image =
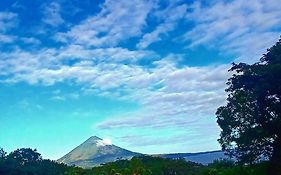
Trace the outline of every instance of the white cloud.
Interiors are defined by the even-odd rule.
[[[137,61],[141,59],[151,59],[156,57],[157,55],[152,51],[140,51],[134,50],[132,51],[124,48],[116,47],[104,48],[90,49],[81,45],[79,45],[73,44],[75,45],[70,45],[64,48],[60,49],[59,54],[57,57],[63,59],[71,59],[69,58],[88,60],[94,60],[98,62],[120,62],[124,61],[129,62],[133,62]]]
[[[11,28],[16,26],[18,21],[17,20],[17,15],[16,13],[8,12],[0,12],[0,23],[1,29],[0,27],[0,32],[4,32]]]
[[[218,1],[207,6],[204,6],[199,3],[195,3],[188,11],[192,11],[186,15],[186,19],[195,23],[195,25],[193,29],[186,32],[184,39],[190,42],[189,47],[194,47],[198,45],[204,45],[208,47],[219,49],[222,53],[227,53],[236,54],[240,57],[239,60],[249,62],[257,61],[258,58],[262,56],[261,53],[264,53],[268,47],[276,42],[280,34],[281,30],[280,26],[281,20],[281,8],[278,0],[252,0],[248,1],[240,0],[236,0],[232,1]]]
[[[140,1],[134,0],[130,1],[124,0],[118,1],[110,0],[106,0],[100,12],[96,16],[92,16],[72,28],[66,33],[61,33],[57,34],[56,39],[65,42],[70,42],[90,46],[116,46],[120,42],[125,40],[131,37],[139,36],[142,32],[142,28],[146,25],[146,18],[148,14],[153,7],[153,3],[148,0]]]
[[[2,34],[0,32],[0,43],[13,43],[16,39],[16,37],[15,36]]]
[[[37,45],[41,44],[41,41],[33,37],[23,37],[19,38],[25,43],[28,44],[32,44]]]
[[[111,139],[107,138],[103,138],[105,139],[99,140],[97,142],[97,147],[101,147],[109,145],[112,145]]]
[[[51,85],[57,82],[61,82],[65,80],[73,80],[80,84],[85,83],[97,88],[106,89],[115,87],[119,87],[123,82],[118,79],[129,79],[133,76],[135,77],[138,72],[137,70],[142,71],[140,67],[134,64],[130,65],[126,65],[120,62],[124,61],[128,63],[132,62],[132,63],[140,59],[148,59],[157,56],[155,53],[147,51],[130,51],[126,49],[120,48],[95,49],[89,50],[79,46],[67,46],[69,47],[57,49],[50,49],[46,48],[34,51],[26,51],[18,48],[10,52],[1,52],[0,55],[2,59],[0,61],[0,67],[2,67],[1,74],[9,76],[5,81],[14,82],[25,81],[31,84],[36,84],[38,83],[46,85]],[[75,61],[73,65],[68,65],[67,61],[71,60]]]
[[[63,96],[55,95],[57,96],[53,96],[49,99],[51,100],[60,101],[65,101],[65,97]]]
[[[2,12],[0,11],[0,44],[5,43],[3,44],[12,43],[17,39],[17,37],[6,33],[9,32],[9,30],[17,26],[18,24],[17,15],[16,13],[8,12]]]
[[[174,4],[172,4],[165,9],[158,12],[156,12],[159,19],[160,17],[163,22],[159,25],[151,32],[144,35],[141,40],[137,45],[137,47],[142,49],[147,47],[151,44],[153,43],[161,40],[161,36],[159,35],[163,35],[169,32],[174,30],[176,26],[178,21],[185,16],[187,5],[182,5],[174,6]]]
[[[31,112],[35,110],[42,110],[43,108],[42,106],[38,104],[34,104],[30,102],[27,100],[24,99],[22,100],[17,103],[18,107],[19,107],[23,110],[29,112]]]
[[[51,97],[50,96],[50,100],[61,101],[70,100],[68,99],[75,100],[79,99],[80,95],[79,93],[68,93],[60,94],[54,93],[55,95]]]
[[[135,64],[125,64],[118,62],[114,62],[114,59],[105,61],[99,61],[90,58],[105,54],[108,58],[112,53],[118,61],[118,57],[127,54],[117,54],[106,49],[96,52],[92,55],[87,51],[72,65],[65,64],[65,59],[72,59],[71,50],[62,48],[63,49],[44,49],[34,52],[28,52],[18,49],[12,52],[0,54],[1,58],[0,64],[1,72],[8,78],[3,81],[16,83],[22,81],[32,84],[40,84],[48,86],[60,82],[70,81],[82,86],[85,93],[95,93],[95,95],[100,95],[138,102],[144,108],[139,111],[120,117],[116,120],[105,121],[99,124],[99,128],[103,128],[107,129],[125,126],[130,127],[142,127],[146,126],[155,127],[168,127],[172,125],[176,127],[183,127],[189,124],[190,120],[203,116],[213,116],[216,108],[224,102],[225,98],[224,88],[228,76],[227,71],[228,65],[197,67],[190,67],[188,66],[178,67],[174,61],[175,55],[171,55],[158,61],[154,61],[152,67],[148,67]],[[75,99],[79,97],[79,94],[66,95],[55,94],[52,100]],[[120,49],[126,53],[128,51]],[[79,51],[83,54],[84,50]],[[133,53],[138,54],[135,50]]]
[[[60,25],[64,23],[64,19],[62,17],[60,13],[61,13],[61,8],[59,3],[55,2],[51,2],[50,4],[45,4],[44,8],[43,9],[43,15],[44,15],[42,20],[44,23],[55,27]]]
[[[226,87],[225,83],[229,75],[227,73],[228,65],[200,67],[185,67],[180,69],[172,66],[167,63],[167,66],[151,70],[150,76],[146,77],[150,80],[148,87],[153,87],[154,84],[161,84],[161,88],[142,88],[132,89],[126,98],[139,102],[142,106],[141,110],[103,122],[98,124],[98,128],[109,129],[128,127],[185,127],[191,120],[214,116],[214,114],[218,106],[223,105],[226,97],[224,90]],[[158,77],[151,80],[151,76]],[[141,77],[145,78],[145,74]]]

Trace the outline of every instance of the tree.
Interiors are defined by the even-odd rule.
[[[21,148],[14,151],[0,159],[0,174],[11,175],[19,174],[22,175],[60,175],[65,174],[63,175],[83,174],[81,173],[77,173],[75,172],[80,172],[81,170],[74,167],[67,167],[66,165],[57,163],[57,162],[49,160],[43,160],[40,154],[36,150],[36,149],[25,148]],[[1,148],[0,150],[0,154],[3,153],[2,155],[6,155],[6,154]]]
[[[222,130],[220,136],[219,142],[221,145],[223,150],[227,151],[229,154],[235,156],[240,163],[254,163],[263,159],[266,158],[270,161],[272,174],[281,174],[281,89],[281,38],[275,45],[268,49],[259,62],[250,65],[245,63],[233,64],[231,70],[228,70],[234,73],[227,83],[230,86],[225,90],[228,94],[227,103],[225,106],[219,107],[216,113],[217,117],[217,121]]]
[[[2,149],[4,148],[0,148],[0,159],[1,159],[5,158],[6,154],[6,152]]]
[[[18,149],[10,153],[7,157],[8,159],[12,159],[17,161],[19,164],[23,165],[27,163],[32,163],[42,161],[42,158],[40,153],[38,153],[36,149],[32,150],[31,148],[20,148],[22,149]]]

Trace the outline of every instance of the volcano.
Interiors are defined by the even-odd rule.
[[[143,154],[130,151],[109,143],[104,143],[104,140],[96,136],[92,136],[84,142],[77,147],[61,158],[57,160],[58,162],[67,164],[68,165],[73,165],[85,168],[90,168],[96,166],[98,166],[105,163],[112,162],[122,159],[130,159],[135,156],[140,156]]]

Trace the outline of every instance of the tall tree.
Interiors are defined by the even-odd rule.
[[[281,38],[275,45],[268,49],[259,62],[250,65],[245,63],[233,64],[232,68],[228,71],[234,72],[232,76],[228,81],[229,87],[225,90],[228,93],[227,104],[219,108],[216,113],[217,117],[217,121],[222,130],[221,132],[219,141],[223,149],[231,155],[235,156],[240,163],[253,163],[265,158],[269,159],[271,166],[271,174],[281,174],[281,89]]]

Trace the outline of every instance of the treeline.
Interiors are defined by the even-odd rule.
[[[267,163],[265,162],[259,164],[246,166],[235,165],[235,163],[229,160],[219,160],[212,163],[207,166],[200,164],[192,162],[188,162],[183,159],[166,159],[157,157],[146,156],[142,157],[135,157],[130,160],[122,160],[106,164],[100,167],[96,167],[89,171],[89,175],[91,174],[100,175],[266,175]]]
[[[0,175],[56,175],[65,174],[69,168],[65,165],[64,164],[60,164],[54,161],[42,159],[41,155],[35,150],[33,150],[29,148],[21,148],[23,149],[18,149],[8,154],[2,149],[0,149]]]
[[[135,157],[130,160],[119,160],[115,162],[105,164],[101,166],[90,169],[84,169],[73,166],[69,166],[49,160],[42,159],[41,155],[35,150],[28,148],[22,148],[7,154],[0,148],[0,175],[243,175],[266,175],[267,162],[265,162],[253,165],[237,165],[233,162],[229,160],[220,160],[206,166],[192,162],[188,162],[183,159],[167,159],[156,157],[147,156],[139,157]]]

